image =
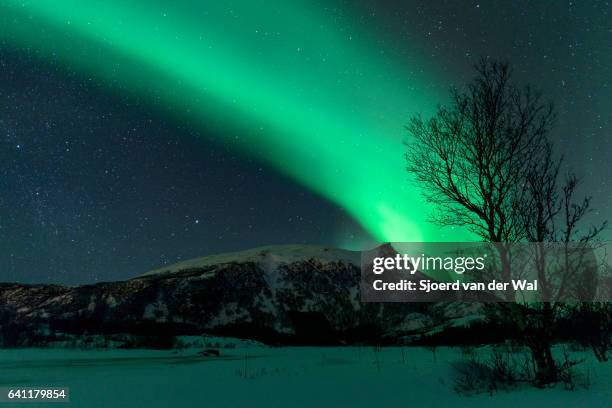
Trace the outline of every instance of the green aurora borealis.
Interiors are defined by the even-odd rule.
[[[223,142],[261,160],[345,209],[377,239],[383,241],[458,241],[468,238],[464,232],[443,231],[426,222],[428,211],[415,186],[408,182],[403,155],[404,124],[411,113],[429,110],[444,97],[432,84],[441,79],[419,58],[418,49],[411,55],[399,53],[378,39],[378,34],[351,20],[349,14],[340,22],[317,3],[274,1],[252,1],[241,3],[180,1],[164,6],[155,1],[60,1],[37,0],[29,2],[2,2],[0,36],[5,44],[19,50],[25,48],[47,62],[75,69],[118,92],[145,99],[154,107],[196,127],[213,128],[224,137]]]

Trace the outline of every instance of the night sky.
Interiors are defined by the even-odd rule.
[[[382,241],[456,240],[469,238],[463,231],[442,231],[426,222],[428,210],[403,169],[403,126],[414,112],[431,113],[437,103],[445,103],[449,87],[463,85],[473,77],[472,65],[483,56],[510,60],[518,82],[535,84],[555,105],[559,117],[553,136],[568,165],[583,178],[584,192],[594,195],[594,220],[612,219],[612,147],[610,143],[612,112],[612,22],[609,2],[531,2],[331,1],[201,2],[181,1],[86,2],[41,0],[33,2],[4,1],[0,7],[0,281],[79,283],[129,278],[159,266],[194,257],[270,244],[305,243],[361,248]]]

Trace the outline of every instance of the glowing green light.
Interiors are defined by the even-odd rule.
[[[32,51],[48,60],[60,62],[66,69],[76,69],[115,87],[120,92],[129,92],[192,123],[197,120],[202,127],[215,127],[225,143],[266,162],[344,208],[380,241],[462,240],[467,235],[447,231],[446,235],[425,221],[429,210],[413,187],[408,183],[401,142],[405,136],[402,126],[410,114],[430,108],[441,96],[425,90],[434,79],[421,72],[423,66],[416,56],[389,57],[372,36],[345,22],[338,24],[333,14],[311,3],[276,1],[250,1],[230,5],[226,2],[176,1],[164,5],[154,1],[108,1],[38,0],[29,3],[9,1],[0,6],[0,38],[13,47]]]

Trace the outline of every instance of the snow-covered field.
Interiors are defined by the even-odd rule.
[[[599,364],[586,353],[582,369],[589,369],[590,389],[579,388],[575,391],[566,391],[560,386],[553,389],[539,390],[526,387],[512,391],[501,391],[491,395],[460,396],[455,393],[451,363],[461,358],[458,349],[440,348],[435,352],[422,348],[402,348],[385,348],[378,353],[369,347],[321,348],[276,348],[250,347],[223,350],[220,358],[198,356],[194,349],[178,351],[124,350],[92,351],[45,349],[0,350],[0,387],[69,386],[72,394],[69,406],[90,408],[103,407],[314,407],[497,407],[612,407],[612,363]],[[18,407],[38,405],[0,403],[0,408],[14,406]]]

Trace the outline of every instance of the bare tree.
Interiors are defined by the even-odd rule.
[[[520,88],[512,83],[509,64],[484,59],[476,66],[477,76],[465,91],[453,90],[449,106],[439,106],[434,116],[426,120],[418,115],[412,118],[407,127],[412,139],[407,142],[407,170],[421,187],[426,200],[434,205],[432,221],[440,225],[466,227],[486,242],[493,243],[500,261],[499,278],[508,282],[513,276],[509,247],[511,243],[556,241],[569,242],[576,239],[577,226],[591,206],[589,197],[579,204],[573,202],[577,183],[576,177],[569,177],[564,185],[559,186],[560,158],[556,159],[548,135],[553,125],[555,116],[552,105],[543,101],[541,95],[529,87]],[[550,304],[537,306],[515,303],[514,293],[508,290],[504,295],[509,303],[499,305],[496,310],[497,315],[513,323],[532,352],[538,385],[556,381],[558,372],[551,350],[550,330],[555,313]],[[553,293],[553,277],[544,267],[545,252],[540,252],[538,276],[544,286],[546,301],[553,295],[561,296],[559,288]],[[604,226],[592,229],[577,240],[584,242],[592,240]],[[557,278],[571,269],[555,271],[555,288],[563,287],[567,276],[559,283]]]
[[[407,142],[407,169],[424,189],[424,197],[437,208],[431,219],[441,225],[466,227],[487,242],[500,243],[498,248],[502,269],[502,278],[510,279],[509,262],[504,243],[520,242],[526,237],[520,216],[521,206],[517,205],[522,200],[525,188],[516,188],[524,185],[527,175],[546,146],[546,135],[554,122],[554,113],[551,105],[542,102],[540,95],[528,87],[520,89],[511,83],[511,74],[508,64],[483,60],[476,66],[477,76],[464,93],[453,89],[449,107],[439,106],[437,112],[432,118],[425,120],[419,115],[412,117],[407,127],[414,140]]]
[[[552,338],[552,328],[561,314],[573,313],[577,317],[568,301],[581,301],[581,311],[592,310],[589,305],[596,295],[598,284],[598,272],[599,266],[592,248],[597,237],[606,226],[607,222],[581,230],[580,225],[585,215],[591,211],[591,197],[585,197],[581,200],[576,200],[579,179],[573,174],[568,174],[562,181],[559,175],[563,159],[554,155],[552,143],[547,142],[527,173],[524,188],[523,200],[520,204],[522,223],[527,241],[532,242],[535,249],[535,260],[534,265],[541,292],[541,303],[531,303],[520,316],[517,322],[523,339],[532,350],[532,355],[537,367],[538,382],[544,383],[557,380],[561,367],[554,361],[551,350]],[[550,264],[551,252],[556,261],[553,268]]]

